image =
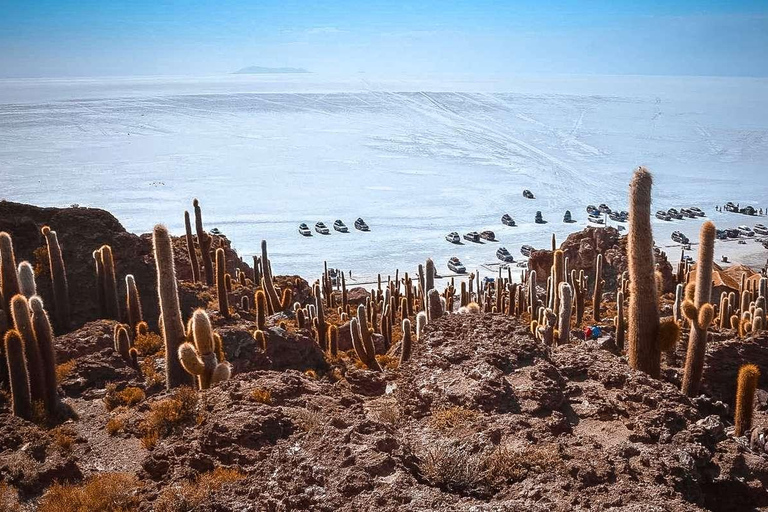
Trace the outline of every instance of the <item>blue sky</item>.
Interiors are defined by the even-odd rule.
[[[615,74],[768,76],[768,1],[562,1],[431,1],[394,2],[370,1],[194,1],[136,0],[132,2],[92,1],[0,0],[0,77],[119,76],[144,75],[207,75],[227,73],[248,65],[304,67],[315,72],[346,75],[362,73],[380,76],[470,75],[476,78],[521,74]]]

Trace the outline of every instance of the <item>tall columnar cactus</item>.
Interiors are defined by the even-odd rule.
[[[595,322],[599,322],[601,318],[601,311],[602,293],[604,281],[602,276],[603,264],[603,255],[598,253],[595,264],[595,279],[593,295],[593,318]]]
[[[428,300],[429,291],[434,289],[434,285],[435,267],[433,260],[429,257],[426,261],[425,270],[425,286],[424,290],[425,298]],[[428,308],[428,303],[426,303],[424,308]]]
[[[267,306],[267,302],[266,296],[263,290],[260,289],[255,292],[255,305],[257,320],[257,329],[263,331],[266,327]]]
[[[24,356],[26,361],[30,390],[30,394],[33,402],[44,401],[45,397],[45,382],[40,352],[35,336],[28,301],[23,295],[18,294],[11,300],[11,312],[14,328],[21,336],[24,348]]]
[[[370,370],[381,371],[381,367],[375,357],[375,350],[372,338],[372,331],[368,328],[367,317],[365,306],[359,304],[356,318],[352,318],[350,322],[350,329],[354,348],[359,358]]]
[[[128,331],[124,325],[118,324],[114,331],[114,349],[127,363],[131,360],[129,352],[131,347]]]
[[[675,301],[673,305],[673,317],[676,322],[682,322],[682,305],[684,298],[684,285],[680,283],[676,285],[675,297]]]
[[[559,298],[560,284],[566,281],[565,267],[565,261],[564,252],[561,250],[554,250],[552,273],[553,307],[553,311],[559,311],[560,297]],[[554,240],[554,233],[553,235],[553,242]]]
[[[119,320],[119,304],[116,279],[113,253],[110,245],[103,245],[100,249],[100,256],[102,264],[102,269],[104,278],[103,283],[104,288],[105,314],[108,319]]]
[[[427,297],[428,309],[427,308],[429,322],[431,322],[443,316],[443,306],[441,300],[440,293],[434,288],[428,291]]]
[[[195,216],[195,220],[196,232],[200,249],[207,286],[214,286],[214,271],[211,253],[211,238],[203,227],[201,208],[198,200],[195,198],[193,201],[193,205]]]
[[[53,290],[53,317],[55,325],[59,332],[65,332],[69,330],[69,284],[67,281],[67,270],[64,264],[64,257],[61,252],[61,248],[56,232],[51,230],[48,226],[43,226],[42,232],[48,249],[48,263],[51,273],[51,283]]]
[[[280,309],[283,311],[287,310],[290,306],[292,302],[293,298],[293,289],[290,287],[286,287],[282,292],[280,303]]]
[[[570,338],[570,326],[573,301],[573,291],[570,285],[566,282],[561,282],[559,285],[559,292],[558,333],[558,344],[565,344],[569,342]]]
[[[280,304],[280,299],[275,288],[273,280],[271,265],[269,261],[267,249],[267,244],[266,240],[262,240],[261,245],[261,260],[262,272],[264,284],[264,288],[269,306],[271,311],[275,312],[279,310]]]
[[[19,288],[19,292],[28,299],[35,295],[36,295],[37,289],[35,280],[34,271],[30,263],[26,261],[22,261],[18,266],[17,272]]]
[[[690,333],[684,375],[682,385],[682,392],[691,397],[698,394],[703,369],[707,338],[707,330],[714,317],[714,309],[709,302],[711,295],[714,246],[716,231],[715,226],[710,220],[701,225],[699,251],[696,272],[696,280],[694,301],[686,300],[682,305],[683,312],[690,324]]]
[[[10,317],[10,303],[13,297],[19,293],[19,287],[16,262],[11,236],[6,232],[0,232],[0,296],[4,301],[2,307]]]
[[[46,411],[50,417],[55,414],[59,402],[58,400],[56,374],[56,363],[54,346],[53,341],[53,330],[48,316],[44,308],[42,300],[38,296],[34,296],[28,301],[32,311],[31,321],[32,320],[33,331],[39,352],[43,379],[44,393],[43,399]]]
[[[326,337],[327,333],[327,325],[325,321],[324,306],[323,299],[319,284],[315,286],[315,301],[317,325],[317,342],[319,347],[323,350],[327,350],[327,341]]]
[[[100,250],[96,249],[92,254],[94,262],[96,282],[95,286],[96,292],[97,302],[99,310],[99,318],[103,318],[107,317],[104,290],[104,281],[105,277]]]
[[[616,329],[616,345],[621,351],[624,347],[625,337],[625,324],[626,324],[624,316],[624,295],[622,291],[618,291],[617,294],[616,304],[617,308],[617,315],[614,320],[614,324]]]
[[[427,317],[426,312],[422,311],[417,314],[416,319],[416,332],[415,330],[416,337],[416,341],[419,341],[423,335],[427,322]]]
[[[402,322],[402,330],[401,353],[399,365],[401,366],[409,360],[411,356],[412,344],[411,323],[409,319],[405,318]]]
[[[327,336],[329,344],[329,352],[332,357],[336,357],[338,354],[338,328],[334,325],[330,325],[328,328],[328,332]]]
[[[216,285],[219,313],[225,318],[230,318],[229,304],[225,277],[226,275],[226,265],[224,249],[220,247],[216,251]]]
[[[722,292],[721,296],[719,312],[719,327],[721,330],[725,329],[729,327],[730,318],[732,314],[731,307],[729,300],[729,296],[726,292]]]
[[[537,296],[537,274],[535,270],[531,270],[529,273],[528,282],[528,296],[529,312],[532,320],[538,318],[538,312],[540,305]]]
[[[635,172],[630,184],[629,207],[628,259],[630,286],[629,321],[627,334],[629,363],[632,368],[643,371],[656,378],[660,376],[660,367],[661,351],[674,344],[679,334],[679,326],[671,319],[662,324],[659,318],[654,261],[653,238],[651,227],[651,199],[652,175],[644,168],[640,167]]]
[[[18,331],[14,330],[10,330],[5,333],[4,342],[10,383],[12,402],[13,415],[26,419],[32,419],[32,407],[30,390],[22,339]]]
[[[193,382],[191,375],[186,372],[179,361],[178,354],[179,347],[185,340],[185,330],[180,309],[171,238],[165,226],[161,225],[155,225],[153,235],[154,254],[157,271],[158,292],[161,314],[160,316],[165,347],[166,373],[166,388],[170,389],[184,385],[191,386]]]
[[[133,333],[140,322],[143,322],[143,316],[140,296],[137,287],[134,276],[130,274],[125,276],[126,288],[126,308],[129,327],[129,332]]]
[[[735,430],[734,435],[738,437],[743,435],[750,429],[752,420],[754,397],[760,375],[759,369],[756,365],[750,364],[746,364],[740,368],[738,376],[736,401],[735,408]]]
[[[193,279],[194,283],[200,282],[200,270],[197,257],[191,225],[190,216],[188,211],[184,211],[185,231],[185,236]]]
[[[192,328],[194,344],[187,342],[180,345],[178,349],[178,357],[184,370],[197,378],[200,389],[207,389],[212,385],[229,379],[231,372],[229,364],[225,362],[219,362],[215,349],[214,333],[207,313],[202,309],[197,309],[192,315]]]

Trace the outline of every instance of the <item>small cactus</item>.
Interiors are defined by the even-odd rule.
[[[327,337],[329,341],[329,352],[332,357],[336,357],[338,354],[338,328],[334,325],[330,325],[328,328],[328,332]]]
[[[355,350],[361,361],[370,369],[376,371],[381,371],[381,367],[375,357],[375,350],[372,339],[372,332],[368,327],[366,311],[365,306],[361,305],[358,308],[357,317],[353,318],[350,323],[350,329]]]
[[[4,339],[5,351],[8,368],[12,402],[12,410],[14,415],[28,420],[32,418],[32,405],[26,363],[23,348],[23,342],[21,336],[17,330],[10,330],[6,332]]]
[[[267,340],[266,336],[265,331],[257,329],[254,333],[253,337],[257,344],[263,351],[267,351]]]
[[[224,249],[220,247],[215,251],[216,259],[216,286],[219,312],[224,318],[229,319],[231,316],[229,309],[228,294],[225,280],[226,272],[226,262]]]
[[[184,211],[185,231],[185,236],[192,274],[194,283],[200,282],[200,271],[192,232],[189,211]]]
[[[10,303],[13,297],[19,293],[19,287],[16,261],[11,236],[6,232],[0,232],[0,296],[4,300],[2,307],[10,317]]]
[[[750,364],[746,364],[740,368],[738,376],[735,410],[735,430],[734,435],[738,437],[745,435],[746,431],[750,429],[752,421],[754,397],[760,375],[759,369],[756,365]]]
[[[287,310],[290,306],[292,302],[293,296],[293,290],[291,287],[287,287],[283,290],[279,308],[283,311]]]
[[[17,273],[20,293],[28,299],[37,294],[37,289],[35,280],[34,271],[30,263],[26,261],[22,261],[18,266]]]
[[[569,342],[570,338],[570,326],[573,298],[573,291],[570,285],[566,282],[561,282],[559,285],[559,294],[558,331],[559,335],[558,342],[560,344],[565,344]]]
[[[56,378],[56,362],[53,338],[53,330],[48,316],[44,308],[42,300],[38,296],[34,296],[28,301],[32,312],[31,318],[34,336],[37,344],[40,358],[43,381],[44,393],[43,399],[46,411],[50,417],[54,414],[58,405],[57,383]]]
[[[423,335],[427,322],[427,317],[426,312],[422,311],[417,314],[416,319],[416,341],[419,341]]]
[[[119,320],[119,306],[113,253],[110,245],[103,245],[98,252],[101,259],[103,275],[104,297],[104,305],[106,318],[114,320]]]
[[[266,327],[267,305],[267,300],[266,295],[262,289],[258,289],[255,294],[255,305],[257,320],[257,329],[263,331]]]
[[[427,311],[428,313],[428,318],[430,322],[435,320],[443,316],[443,306],[439,292],[434,288],[428,291],[427,297],[428,307]]]
[[[122,325],[117,325],[114,334],[114,348],[126,362],[130,362],[130,340],[128,330]]]
[[[214,272],[213,263],[211,255],[211,237],[205,231],[203,227],[201,208],[198,199],[193,199],[193,205],[195,216],[195,220],[196,232],[200,249],[205,275],[207,286],[214,286]]]
[[[27,299],[22,294],[18,294],[11,300],[11,314],[14,325],[14,329],[18,332],[22,339],[29,383],[30,394],[33,402],[41,402],[45,400],[45,380],[40,352],[37,342],[35,338],[31,315]]]
[[[402,321],[402,330],[403,332],[401,346],[400,367],[409,360],[411,356],[412,347],[411,330],[411,325],[410,320],[407,318]]]
[[[207,313],[202,309],[197,309],[192,315],[192,328],[194,344],[187,342],[180,345],[178,351],[178,356],[182,366],[187,372],[198,377],[199,389],[208,389],[211,385],[230,379],[231,371],[229,364],[225,362],[219,362],[215,350],[214,333]]]

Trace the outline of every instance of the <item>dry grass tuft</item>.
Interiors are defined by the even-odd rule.
[[[108,411],[110,411],[120,406],[130,407],[144,400],[146,398],[144,391],[136,387],[127,387],[121,391],[116,391],[116,384],[107,384],[106,389],[107,393],[103,400]]]
[[[155,355],[159,352],[164,349],[164,342],[161,336],[155,333],[149,332],[147,334],[135,336],[134,347],[138,350],[140,355],[147,356]]]
[[[313,432],[319,430],[321,426],[325,423],[325,419],[321,412],[316,409],[297,409],[292,414],[294,419],[301,429],[307,432]]]
[[[304,374],[311,379],[316,380],[317,380],[318,376],[316,371],[312,369],[309,369],[305,371]]]
[[[151,404],[150,411],[142,424],[144,435],[142,442],[146,448],[150,449],[155,445],[158,439],[167,435],[178,425],[195,418],[195,414],[198,398],[196,391],[188,387],[180,387],[175,390],[171,397]]]
[[[471,452],[465,447],[444,441],[424,446],[418,456],[419,460],[418,467],[423,476],[434,485],[448,491],[461,492],[476,488],[481,478],[480,474],[482,466],[480,456]]]
[[[434,412],[429,420],[429,425],[434,429],[445,432],[452,431],[465,428],[470,426],[480,418],[480,413],[460,406],[437,410]]]
[[[239,471],[217,467],[214,471],[200,475],[193,480],[163,490],[154,505],[154,512],[191,512],[199,509],[209,501],[212,494],[217,491],[224,485],[239,481],[245,478],[244,474]]]
[[[15,489],[4,482],[0,482],[0,510],[7,512],[22,512],[22,509],[18,499],[18,494]]]
[[[500,445],[482,459],[482,471],[483,479],[487,485],[493,488],[500,488],[507,484],[523,480],[531,474],[546,472],[553,472],[562,465],[562,457],[556,446],[533,446],[518,450]]]
[[[64,453],[70,451],[72,446],[77,438],[77,434],[75,430],[68,426],[61,426],[51,430],[50,432],[53,437],[54,443],[59,452]]]
[[[65,379],[73,372],[76,365],[76,360],[71,360],[64,363],[62,363],[56,366],[56,379],[57,383],[61,382]]]
[[[250,398],[258,403],[270,405],[273,403],[271,391],[263,388],[257,388],[252,390],[250,394]]]
[[[377,355],[376,359],[381,367],[387,369],[393,370],[399,368],[399,359],[385,354],[383,355]]]
[[[52,485],[42,498],[39,505],[38,512],[130,512],[138,509],[139,501],[137,494],[140,484],[136,476],[125,473],[101,473],[88,478],[82,485],[68,485],[56,484]]]
[[[146,357],[141,361],[140,365],[142,373],[145,379],[145,383],[147,387],[160,386],[164,384],[165,378],[163,374],[157,371],[154,357]]]
[[[372,417],[377,421],[395,426],[399,424],[402,418],[402,415],[398,407],[398,404],[396,400],[387,400],[377,403],[374,407],[372,404],[370,412]]]
[[[116,417],[110,418],[106,425],[106,430],[109,434],[114,436],[125,428],[125,423],[124,419],[118,416]]]

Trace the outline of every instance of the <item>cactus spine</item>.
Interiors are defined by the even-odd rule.
[[[214,285],[214,274],[213,263],[211,255],[211,237],[205,231],[203,227],[201,208],[198,200],[195,198],[193,201],[193,205],[195,216],[195,220],[196,232],[206,279],[206,283],[209,287]]]
[[[229,309],[228,297],[226,283],[226,265],[224,249],[220,247],[221,248],[216,249],[216,284],[218,304],[218,308],[220,313],[224,318],[228,319],[231,317]]]
[[[18,276],[19,292],[28,299],[35,295],[37,291],[33,267],[26,261],[22,261],[18,266],[17,274]]]
[[[690,333],[684,375],[682,385],[682,392],[691,397],[698,394],[703,369],[707,338],[707,330],[714,317],[714,310],[709,302],[711,294],[714,246],[716,230],[714,224],[710,221],[706,221],[700,229],[700,243],[698,256],[695,294],[694,301],[686,300],[682,305],[683,312],[690,324]]]
[[[13,414],[24,419],[32,419],[32,408],[30,391],[21,335],[15,330],[8,330],[5,335],[4,340],[11,392]]]
[[[741,367],[738,375],[736,400],[735,409],[735,431],[734,435],[738,437],[744,435],[751,426],[753,411],[753,407],[754,397],[760,375],[760,372],[757,366],[752,364],[748,364]]]
[[[48,316],[43,306],[43,303],[40,297],[34,296],[29,301],[32,312],[31,318],[34,336],[36,341],[39,353],[42,373],[44,392],[43,399],[46,411],[50,417],[55,413],[58,403],[55,361],[55,354],[53,342],[53,330]]]
[[[11,310],[14,327],[21,337],[24,349],[24,357],[26,361],[30,392],[32,402],[45,401],[45,383],[40,352],[34,333],[28,301],[23,295],[18,294],[11,300]]]
[[[635,172],[630,184],[629,207],[628,257],[630,281],[629,323],[627,336],[628,342],[628,357],[630,366],[634,369],[644,371],[654,377],[660,376],[660,359],[661,353],[657,340],[660,325],[658,312],[654,262],[653,241],[651,226],[651,199],[652,175],[644,168],[640,166]]]
[[[19,287],[16,262],[11,236],[6,232],[0,232],[0,296],[3,300],[2,308],[9,317],[11,312],[10,305],[12,298],[19,293]]]
[[[190,374],[186,372],[179,361],[178,354],[178,349],[185,339],[185,331],[181,316],[171,240],[167,229],[162,225],[155,225],[153,235],[153,242],[154,254],[157,271],[157,286],[161,313],[160,317],[165,347],[166,373],[166,388],[170,389],[184,385],[191,386],[193,381]]]
[[[213,384],[230,379],[231,370],[227,362],[219,362],[215,349],[214,333],[207,313],[202,309],[197,309],[192,315],[192,329],[194,344],[187,342],[180,345],[178,351],[178,356],[182,366],[188,373],[197,377],[198,384],[200,389],[207,389]]]
[[[403,331],[401,347],[401,353],[399,365],[401,366],[409,360],[411,356],[412,347],[411,328],[411,324],[409,319],[405,318],[402,322],[402,331]]]
[[[116,280],[113,253],[110,245],[103,245],[99,251],[102,265],[103,277],[105,313],[108,319],[119,320],[119,305]]]
[[[192,232],[189,211],[184,211],[185,231],[185,236],[193,279],[194,283],[200,282],[200,271]]]
[[[134,276],[130,274],[125,276],[126,288],[126,308],[129,326],[129,330],[131,333],[135,332],[136,326],[141,322],[143,322],[143,316],[140,297],[136,284]]]

